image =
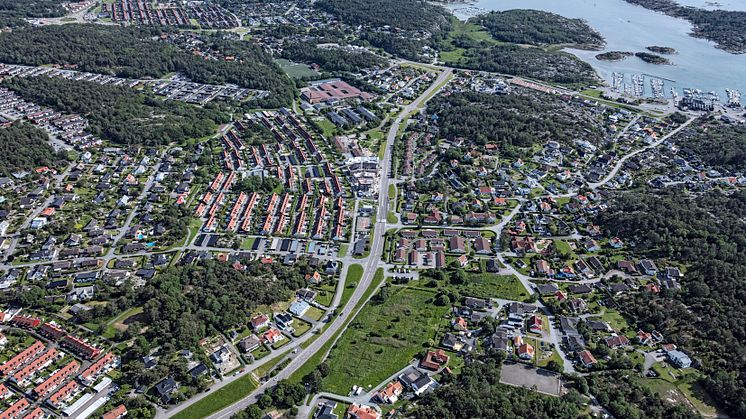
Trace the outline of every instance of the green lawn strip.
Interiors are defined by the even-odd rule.
[[[344,243],[339,245],[338,257],[341,257],[339,258],[346,256],[347,252],[348,252],[349,244]]]
[[[240,249],[245,250],[250,250],[252,247],[254,243],[255,238],[250,237],[245,239],[241,242]]]
[[[278,364],[283,360],[290,350],[287,350],[280,355],[257,368],[253,372],[255,376],[260,378],[268,373]]]
[[[203,418],[228,406],[236,402],[245,397],[257,388],[257,384],[250,374],[244,376],[217,390],[208,396],[175,415],[171,418],[178,419],[196,419]]]
[[[397,216],[396,216],[394,212],[390,211],[387,214],[387,222],[391,224],[395,224],[399,221]]]
[[[308,358],[304,364],[289,377],[289,381],[298,382],[306,375],[310,373],[323,361],[325,356],[342,331],[345,330],[343,326],[314,354]],[[364,293],[361,299],[352,310],[354,314],[367,300],[377,288],[380,283],[384,278],[384,273],[383,268],[378,268],[374,276],[373,280]],[[349,324],[353,317],[349,317],[344,325]],[[305,343],[310,344],[309,342],[316,339],[312,338]],[[344,305],[339,306],[344,307]]]
[[[191,244],[199,232],[199,231],[202,226],[202,221],[196,218],[191,218],[188,227],[188,231],[187,244]]]
[[[435,296],[432,292],[401,287],[391,288],[389,297],[381,304],[369,304],[365,306],[330,353],[328,363],[331,369],[330,375],[324,380],[324,390],[339,394],[347,394],[353,385],[357,384],[369,389],[377,385],[394,373],[402,368],[417,354],[437,339],[439,331],[449,324],[442,316],[448,311],[448,307],[436,307],[429,301]]]

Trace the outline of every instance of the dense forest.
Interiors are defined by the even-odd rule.
[[[718,47],[733,53],[746,53],[746,38],[743,34],[746,30],[746,11],[720,10],[708,10],[692,7],[683,6],[673,0],[625,0],[629,3],[634,4],[675,17],[685,19],[692,23],[693,27],[692,32],[693,36],[710,40],[718,44]]]
[[[230,264],[208,261],[200,265],[170,268],[153,279],[143,291],[141,298],[145,303],[145,323],[149,326],[146,335],[154,343],[171,343],[180,348],[191,348],[202,338],[247,322],[250,314],[257,306],[289,299],[296,290],[306,285],[299,267],[286,267],[279,264],[263,265],[257,261],[248,263],[245,271],[236,270]]]
[[[30,18],[57,17],[64,15],[65,11],[61,4],[61,0],[0,0],[0,27],[8,27],[15,28],[24,26],[28,26],[28,22],[23,19]]]
[[[728,125],[717,122],[712,123],[702,120],[700,126],[693,132],[687,131],[678,135],[676,142],[684,153],[692,154],[708,166],[716,169],[741,172],[746,171],[746,127],[739,125]]]
[[[621,305],[630,319],[646,330],[658,329],[676,344],[684,348],[708,376],[702,383],[712,396],[734,417],[746,417],[746,304],[746,191],[741,190],[729,195],[716,191],[692,198],[680,190],[657,190],[653,192],[644,189],[619,194],[610,203],[609,209],[599,214],[595,219],[609,234],[635,244],[635,249],[640,255],[684,264],[686,268],[681,291],[668,290],[659,294],[638,293],[628,296]]]
[[[418,402],[409,416],[417,419],[486,418],[579,418],[584,410],[583,399],[577,391],[573,390],[562,398],[553,397],[540,394],[529,389],[509,386],[499,383],[503,354],[486,355],[480,360],[465,366],[457,377],[444,376],[440,387],[431,392],[426,393]]]
[[[449,27],[449,13],[441,7],[422,0],[321,0],[315,4],[320,9],[336,16],[342,21],[350,25],[365,25],[373,27],[380,27],[389,26],[406,30],[426,30],[434,33],[444,31]]]
[[[0,128],[0,175],[7,176],[11,173],[18,171],[30,171],[38,167],[45,166],[53,167],[57,161],[64,159],[66,155],[56,153],[48,142],[49,138],[46,132],[30,124],[17,122],[7,127]]]
[[[136,92],[126,87],[76,81],[59,78],[36,77],[23,79],[17,78],[4,81],[3,86],[10,88],[29,101],[64,112],[78,114],[87,118],[89,122],[89,131],[103,139],[122,144],[156,145],[182,141],[191,138],[198,138],[215,133],[217,124],[226,122],[229,118],[226,114],[175,101],[166,101],[149,94]]]
[[[588,132],[599,132],[600,125],[587,118],[577,109],[573,108],[557,97],[550,95],[537,96],[516,94],[499,95],[469,92],[436,97],[428,103],[427,113],[437,115],[442,134],[447,138],[461,137],[474,141],[478,144],[493,142],[498,144],[503,152],[510,154],[516,152],[518,148],[524,148],[539,144],[550,139],[566,143],[582,136],[588,136]]]
[[[604,42],[603,37],[581,19],[570,19],[553,13],[536,10],[515,9],[501,12],[495,11],[473,18],[473,22],[485,27],[496,40],[500,41],[520,44],[541,45],[573,44],[578,46],[594,48],[602,46]]]
[[[358,72],[363,69],[368,69],[381,67],[387,64],[385,60],[367,51],[353,52],[348,51],[342,48],[319,48],[315,44],[307,42],[297,42],[285,46],[282,53],[282,57],[295,61],[311,64],[313,63],[317,64],[324,70],[332,72],[342,71],[345,72]]]
[[[467,50],[459,60],[447,64],[463,68],[521,76],[559,83],[581,83],[595,80],[595,74],[593,68],[588,64],[567,53],[551,51],[546,51],[540,48],[527,48],[517,45],[503,44],[485,48],[472,48]]]
[[[262,48],[250,42],[224,40],[217,36],[206,36],[204,40],[211,49],[237,57],[236,61],[206,60],[170,44],[157,40],[158,36],[163,34],[159,28],[105,26],[101,25],[81,25],[76,24],[34,27],[0,34],[0,62],[33,65],[55,64],[73,66],[81,70],[132,78],[160,77],[173,72],[182,73],[195,82],[210,83],[233,83],[243,87],[270,91],[272,102],[266,106],[286,105],[291,101],[294,93],[290,81]]]
[[[580,387],[588,387],[591,394],[595,396],[600,404],[610,411],[613,416],[618,419],[637,419],[641,418],[656,419],[684,419],[697,418],[701,416],[682,405],[665,402],[642,383],[636,371],[626,370],[620,370],[611,372],[596,373],[586,376],[580,380],[587,382]]]

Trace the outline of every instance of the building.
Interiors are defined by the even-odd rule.
[[[119,419],[123,418],[127,415],[127,411],[126,407],[122,404],[121,404],[116,407],[103,415],[102,419]]]
[[[578,353],[578,356],[580,360],[580,361],[584,367],[589,368],[593,367],[597,362],[597,361],[593,355],[587,350],[583,350]]]
[[[106,373],[113,368],[116,368],[119,364],[119,360],[113,353],[109,352],[85,369],[78,377],[79,381],[85,386],[89,386],[93,384],[99,376]]]
[[[383,403],[392,404],[396,403],[398,401],[398,397],[402,394],[403,390],[403,385],[398,381],[392,381],[387,384],[384,388],[377,393],[377,398],[383,402]]]
[[[337,405],[334,401],[327,401],[324,403],[319,404],[317,411],[314,415],[314,419],[337,419],[338,415],[334,414],[333,412]]]
[[[379,419],[381,416],[373,407],[354,403],[350,405],[347,411],[347,417],[354,419]]]
[[[682,369],[689,368],[692,363],[691,359],[684,352],[677,350],[672,350],[667,352],[667,355],[670,362],[677,367]]]
[[[428,351],[425,356],[420,362],[420,367],[423,368],[435,371],[439,370],[441,366],[447,365],[449,360],[449,356],[441,349],[434,351]]]
[[[72,335],[66,335],[60,344],[74,352],[81,357],[89,359],[93,359],[99,356],[102,350],[91,345],[79,338]]]
[[[533,346],[527,343],[523,343],[518,346],[518,348],[517,353],[520,358],[528,360],[533,359],[535,350],[534,350]]]

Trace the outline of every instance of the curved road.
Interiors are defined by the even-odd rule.
[[[237,412],[256,402],[265,391],[275,385],[279,380],[286,379],[304,365],[306,360],[321,350],[325,343],[332,339],[337,332],[344,329],[348,321],[354,314],[350,308],[356,306],[363,298],[365,292],[371,284],[382,255],[388,210],[388,187],[390,180],[391,158],[394,142],[398,134],[399,125],[414,111],[419,108],[443,86],[451,78],[452,69],[444,69],[429,88],[411,103],[403,108],[392,124],[387,136],[387,141],[382,166],[381,178],[379,186],[379,194],[377,216],[379,227],[374,229],[369,257],[364,262],[364,273],[349,301],[332,323],[322,334],[307,347],[301,350],[294,359],[271,380],[261,385],[245,398],[210,416],[209,419],[227,419]],[[201,398],[194,398],[168,411],[159,411],[157,417],[168,417],[187,408]],[[244,374],[251,372],[247,370]]]

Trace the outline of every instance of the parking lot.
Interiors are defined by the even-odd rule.
[[[544,393],[549,395],[558,396],[564,393],[565,389],[562,385],[560,375],[544,369],[538,369],[519,363],[514,364],[506,363],[502,367],[501,372],[500,383],[529,388],[535,386],[538,392]]]

